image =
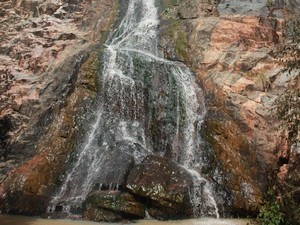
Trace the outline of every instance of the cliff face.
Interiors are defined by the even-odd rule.
[[[184,61],[193,70],[206,94],[208,111],[206,120],[203,129],[203,135],[214,150],[223,170],[223,179],[221,183],[229,189],[232,197],[228,203],[234,214],[242,215],[257,211],[266,190],[270,187],[268,182],[277,178],[270,178],[271,174],[278,172],[278,168],[284,164],[283,168],[290,168],[291,174],[295,164],[284,151],[286,143],[281,137],[277,129],[278,123],[272,117],[272,109],[274,100],[286,88],[295,84],[297,72],[284,72],[283,66],[274,55],[285,38],[285,25],[293,15],[299,11],[299,1],[225,1],[196,0],[184,1],[172,1],[164,0],[163,4],[164,8],[161,13],[163,21],[161,28],[161,45],[166,57],[172,60]],[[279,157],[285,154],[285,162],[279,162]]]
[[[282,70],[284,66],[272,54],[283,41],[286,21],[294,14],[299,13],[300,1],[260,0],[219,1],[207,0],[161,0],[160,46],[167,59],[185,62],[193,71],[206,94],[208,111],[202,130],[203,136],[215,153],[221,170],[218,177],[212,177],[231,196],[224,205],[227,211],[241,216],[255,214],[269,185],[268,181],[271,171],[281,170],[280,174],[283,181],[299,186],[299,151],[295,150],[291,153],[276,128],[278,122],[271,118],[273,101],[284,89],[294,84],[297,73],[289,73]],[[86,109],[92,105],[97,93],[97,74],[100,66],[98,58],[101,53],[100,46],[115,21],[119,2],[115,1],[21,0],[8,0],[0,2],[0,80],[0,203],[2,210],[14,213],[35,214],[43,213],[50,193],[59,182],[58,177],[61,172],[68,154],[72,151],[84,128],[83,124],[87,121]],[[152,211],[161,217],[167,209],[155,202]],[[89,208],[87,214],[93,214],[90,218],[99,217],[99,209]],[[104,198],[102,193],[96,193],[98,199]]]
[[[37,141],[44,131],[44,127],[48,126],[57,113],[65,107],[64,103],[78,85],[77,81],[79,68],[89,58],[96,57],[91,55],[97,50],[102,38],[104,40],[111,27],[112,21],[116,14],[116,2],[99,1],[95,2],[77,1],[21,1],[4,1],[0,2],[1,10],[0,70],[1,76],[0,103],[0,117],[1,135],[0,144],[2,168],[10,168],[34,155],[37,151]],[[82,85],[91,91],[96,91],[92,80],[85,80]],[[96,79],[90,75],[85,79]]]
[[[1,199],[2,210],[13,213],[38,214],[45,211],[47,199],[52,187],[58,178],[67,156],[73,150],[76,140],[80,138],[78,130],[84,128],[83,124],[85,113],[95,98],[97,91],[97,74],[100,66],[99,59],[101,52],[100,44],[104,41],[112,26],[118,12],[118,2],[114,1],[33,1],[4,1],[0,2],[1,10],[1,16],[0,69],[1,73],[0,106],[0,117],[1,137],[0,141],[1,159],[0,167]],[[8,207],[3,206],[9,202]]]

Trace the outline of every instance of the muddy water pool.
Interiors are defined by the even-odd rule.
[[[43,219],[36,217],[15,216],[9,215],[0,215],[0,225],[126,225],[183,225],[246,225],[250,223],[250,220],[244,219],[215,219],[211,218],[193,219],[187,220],[165,221],[145,220],[131,221],[133,222],[110,223],[97,223],[88,221],[76,220],[59,220]]]

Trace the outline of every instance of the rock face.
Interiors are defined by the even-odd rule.
[[[222,178],[214,177],[221,189],[227,190],[229,196],[224,206],[228,214],[241,216],[255,215],[268,186],[269,171],[279,170],[280,181],[284,184],[283,195],[288,192],[291,205],[285,204],[285,209],[294,220],[299,221],[299,149],[281,143],[280,134],[275,128],[278,121],[272,120],[271,113],[273,101],[285,88],[295,83],[297,73],[287,73],[282,70],[283,66],[274,56],[273,52],[283,41],[285,32],[284,25],[293,14],[299,15],[300,1],[238,0],[234,1],[194,0],[162,0],[160,34],[160,46],[166,58],[186,63],[194,72],[206,95],[208,112],[202,131],[202,135],[215,154],[220,167]],[[85,130],[85,122],[90,119],[86,110],[96,102],[97,96],[100,47],[116,19],[119,1],[21,0],[2,0],[0,4],[0,211],[6,213],[37,215],[45,213],[50,194],[60,182],[59,176],[72,159],[72,151]],[[114,221],[145,217],[145,207],[151,216],[160,219],[186,218],[193,214],[189,198],[190,175],[180,167],[164,158],[153,156],[146,157],[142,163],[134,166],[133,159],[112,154],[111,160],[117,168],[112,175],[104,178],[107,182],[100,191],[93,191],[86,201],[83,216],[91,220],[100,221]],[[110,185],[118,186],[120,190],[108,190]]]
[[[126,187],[134,194],[145,198],[149,200],[148,211],[151,217],[161,219],[182,218],[191,216],[193,211],[190,204],[189,195],[190,186],[192,183],[190,174],[182,168],[174,163],[167,160],[168,159],[155,156],[147,156],[140,165],[133,168],[128,178]]]
[[[58,102],[63,102],[72,91],[72,86],[76,80],[78,69],[83,62],[87,60],[86,50],[90,51],[97,45],[99,40],[105,36],[110,26],[112,19],[116,12],[116,5],[101,2],[89,3],[81,1],[72,2],[66,1],[39,1],[21,0],[19,1],[4,1],[0,2],[1,10],[1,25],[0,56],[1,60],[0,69],[1,76],[0,101],[0,123],[4,128],[1,136],[0,145],[2,161],[11,160],[21,161],[35,154],[35,143],[41,134],[44,126],[51,121],[51,116],[54,106]],[[94,29],[96,22],[95,14],[91,13],[98,8],[99,12],[98,16],[103,22]],[[17,153],[18,160],[14,159]]]
[[[77,140],[81,138],[78,130],[83,129],[84,113],[93,104],[97,90],[97,74],[100,66],[98,57],[101,52],[99,45],[105,38],[116,18],[118,4],[104,1],[90,2],[80,1],[25,1],[1,1],[1,26],[0,55],[1,59],[0,68],[1,73],[0,106],[0,126],[4,128],[1,132],[0,148],[1,152],[0,183],[0,207],[2,212],[38,215],[45,211],[46,205],[53,186],[59,182],[59,175],[64,167],[69,153],[73,150]],[[20,164],[23,164],[16,169],[10,170]],[[97,14],[93,14],[94,10],[97,10]]]
[[[231,190],[231,199],[228,206],[231,213],[240,215],[247,214],[255,214],[267,188],[269,172],[278,169],[276,151],[280,134],[276,129],[277,122],[272,119],[272,105],[274,100],[286,87],[295,83],[295,75],[282,71],[283,65],[275,58],[273,53],[282,42],[284,37],[284,27],[285,21],[299,10],[299,1],[283,3],[282,1],[249,1],[245,0],[237,1],[205,1],[201,0],[185,1],[171,1],[165,0],[163,3],[161,33],[161,47],[167,59],[183,61],[192,68],[200,83],[206,93],[208,110],[207,117],[202,130],[203,135],[215,152],[223,172],[223,185]]]

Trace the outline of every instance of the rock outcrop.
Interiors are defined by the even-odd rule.
[[[280,138],[280,133],[276,128],[277,121],[272,118],[272,105],[275,98],[287,87],[295,82],[295,74],[282,71],[284,66],[274,57],[274,53],[283,42],[285,30],[285,21],[291,17],[299,6],[299,1],[282,3],[284,1],[205,1],[201,0],[185,1],[171,1],[165,0],[163,4],[164,8],[161,12],[162,23],[161,28],[161,46],[166,58],[185,62],[194,72],[206,94],[208,111],[206,120],[202,131],[203,135],[214,151],[224,173],[222,183],[231,190],[231,201],[228,201],[231,212],[236,215],[255,214],[268,186],[268,177],[271,172],[277,169],[277,158],[276,151]]]
[[[146,198],[148,213],[153,217],[159,219],[187,218],[193,215],[192,207],[190,202],[189,191],[191,189],[192,181],[191,175],[185,170],[174,163],[164,158],[158,156],[150,155],[145,158],[142,163],[133,168],[128,178],[126,187],[135,195]]]
[[[112,23],[112,19],[116,14],[116,4],[100,2],[95,3],[80,1],[73,2],[65,1],[39,1],[22,0],[18,1],[1,1],[1,27],[0,54],[1,60],[0,69],[1,73],[0,106],[0,123],[4,128],[1,137],[1,161],[13,160],[21,162],[36,153],[35,144],[42,132],[44,126],[51,121],[51,112],[57,102],[64,102],[66,98],[73,90],[72,84],[76,81],[77,72],[83,62],[87,60],[87,52],[92,51],[107,34]],[[98,9],[100,13],[93,14]],[[98,20],[103,22],[97,24]]]
[[[0,203],[2,212],[38,215],[44,211],[52,188],[59,180],[59,175],[64,167],[69,154],[74,148],[76,141],[80,139],[79,129],[84,129],[84,118],[89,116],[84,114],[96,98],[99,63],[99,56],[101,52],[100,43],[104,41],[116,18],[118,7],[117,2],[108,3],[104,1],[90,2],[80,1],[50,1],[1,1],[1,8],[1,59],[0,70],[3,72],[1,76],[1,100],[0,119],[3,135],[1,139]],[[20,167],[10,170],[20,164]],[[29,202],[32,207],[27,207]],[[96,15],[94,10],[98,10]]]

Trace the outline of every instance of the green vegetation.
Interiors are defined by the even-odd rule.
[[[278,57],[282,59],[281,60],[286,66],[287,70],[290,72],[295,69],[298,70],[300,69],[300,19],[295,19],[290,21],[287,27],[286,31],[288,38],[288,39],[285,44],[282,48],[278,55]],[[298,72],[298,78],[299,76],[299,71]]]
[[[272,190],[268,192],[268,196],[267,199],[268,199],[262,207],[261,206],[260,212],[258,216],[258,221],[260,225],[279,225],[284,223],[284,215],[281,211],[280,205],[279,204],[276,200],[275,194]]]
[[[300,138],[300,129],[299,131],[300,125],[300,90],[298,89],[289,89],[291,90],[286,90],[283,94],[278,97],[275,102],[275,113],[276,111],[275,117],[281,121],[280,126],[280,127],[286,131],[287,131],[287,135],[288,141],[292,144],[299,144]]]
[[[286,30],[287,38],[286,42],[277,56],[283,63],[286,71],[288,71],[291,78],[289,85],[284,92],[278,96],[274,103],[274,117],[280,121],[280,128],[285,136],[290,148],[300,146],[300,20],[297,18],[289,22]],[[299,224],[300,215],[299,196],[300,192],[299,181],[299,167],[296,162],[289,165],[289,174],[284,181],[279,181],[277,184],[277,189],[280,195],[282,209],[284,210],[286,224]],[[264,211],[272,211],[273,214],[278,211],[278,206],[269,204],[267,209],[271,210],[261,209]],[[276,218],[278,222],[282,215]]]
[[[260,88],[262,91],[267,92],[269,89],[270,91],[271,85],[271,83],[269,78],[266,74],[262,73],[259,73],[257,76],[256,83]]]
[[[274,3],[273,0],[267,0],[266,6],[270,9],[272,8],[270,7],[272,7]]]
[[[300,20],[296,20],[292,21],[288,27],[287,31],[289,35],[289,39],[280,52],[279,56],[286,66],[286,70],[295,73],[294,80],[294,84],[287,88],[276,100],[274,104],[275,113],[274,117],[281,121],[281,128],[287,132],[287,138],[290,144],[299,144],[300,142],[300,82],[300,31]]]
[[[178,30],[177,35],[176,43],[175,44],[175,48],[177,52],[177,53],[182,59],[186,59],[188,57],[186,48],[187,42],[186,34],[183,32]]]

